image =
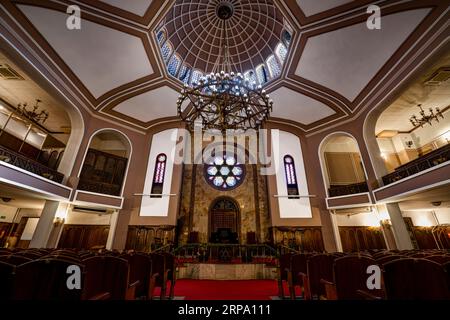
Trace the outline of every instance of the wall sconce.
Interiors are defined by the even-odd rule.
[[[380,156],[385,160],[387,160],[387,154],[383,152],[379,154],[381,155]]]
[[[407,140],[409,141],[405,141],[405,145],[409,148],[411,148],[413,144],[413,141],[411,140]]]
[[[443,137],[446,141],[448,144],[450,141],[450,130],[449,130],[443,134]]]
[[[56,225],[60,225],[64,224],[65,220],[64,218],[56,216],[54,219],[54,224]]]

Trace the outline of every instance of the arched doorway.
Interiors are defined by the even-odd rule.
[[[239,243],[240,225],[240,216],[239,207],[236,201],[229,197],[219,197],[212,202],[209,212],[209,242],[214,243]]]

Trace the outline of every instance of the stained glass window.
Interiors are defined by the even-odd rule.
[[[151,197],[159,198],[162,196],[158,196],[158,194],[162,194],[164,181],[164,177],[166,168],[167,157],[166,154],[159,154],[156,158],[155,167],[152,186],[151,192],[152,196]]]
[[[172,46],[169,41],[166,41],[161,48],[161,50],[162,56],[165,62],[167,62],[173,51]]]
[[[213,158],[209,161],[205,163],[205,177],[209,184],[215,188],[224,191],[232,189],[240,185],[243,181],[245,173],[244,166],[238,163],[234,156],[228,156],[226,155],[222,157],[218,156]]]
[[[268,80],[266,69],[264,65],[260,65],[256,68],[256,72],[257,78],[258,80],[261,85],[265,84]]]
[[[296,197],[288,197],[291,196],[298,196],[299,194],[296,174],[294,160],[292,156],[288,155],[287,154],[284,158],[284,167],[286,180],[287,188],[288,198],[298,198]]]
[[[166,34],[164,30],[160,30],[157,34],[157,39],[160,46],[161,46],[166,39]]]
[[[279,43],[276,48],[275,52],[277,56],[281,63],[284,63],[285,60],[288,52],[286,46],[284,44],[280,43]]]
[[[274,55],[271,55],[267,60],[268,70],[269,68],[270,76],[273,78],[279,76],[281,73],[281,69],[279,64],[277,60]]]
[[[198,83],[198,82],[203,75],[200,71],[196,70],[194,70],[192,74],[191,80],[191,84],[194,83]]]
[[[189,82],[189,78],[191,73],[191,67],[190,69],[187,65],[183,64],[180,68],[180,70],[178,74],[178,77],[182,82],[186,84]]]
[[[169,74],[173,75],[171,76],[176,76],[177,72],[181,62],[181,60],[175,53],[171,58],[167,66]]]
[[[257,80],[255,72],[252,70],[250,70],[244,73],[244,79],[248,80],[252,84],[257,82]]]
[[[286,47],[289,47],[291,40],[292,37],[289,31],[285,30],[284,30],[282,34],[282,38],[284,43]]]

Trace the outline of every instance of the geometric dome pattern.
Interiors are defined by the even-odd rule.
[[[233,0],[229,1],[219,0],[200,0],[193,2],[189,0],[177,0],[172,8],[161,22],[156,31],[156,35],[161,48],[162,54],[168,68],[169,74],[187,82],[191,73],[197,72],[203,75],[211,72],[218,65],[216,72],[221,70],[224,52],[224,44],[228,47],[231,69],[235,72],[240,72],[244,74],[250,70],[256,72],[258,82],[263,84],[281,73],[281,68],[287,53],[287,49],[291,38],[290,28],[284,20],[282,13],[274,4],[272,0]],[[217,8],[225,3],[233,9],[231,18],[224,20],[217,15]]]

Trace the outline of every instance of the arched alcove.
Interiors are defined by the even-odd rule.
[[[83,165],[80,171],[79,176],[80,180],[78,185],[78,189],[90,192],[118,196],[122,194],[125,181],[132,152],[132,146],[130,141],[126,135],[119,131],[114,129],[103,129],[94,133],[89,140],[89,145],[84,158]]]
[[[367,176],[361,156],[358,144],[355,138],[350,134],[343,132],[337,132],[329,135],[323,139],[319,147],[319,155],[321,162],[322,174],[324,179],[324,183],[327,189],[327,193],[329,197],[367,192]]]

